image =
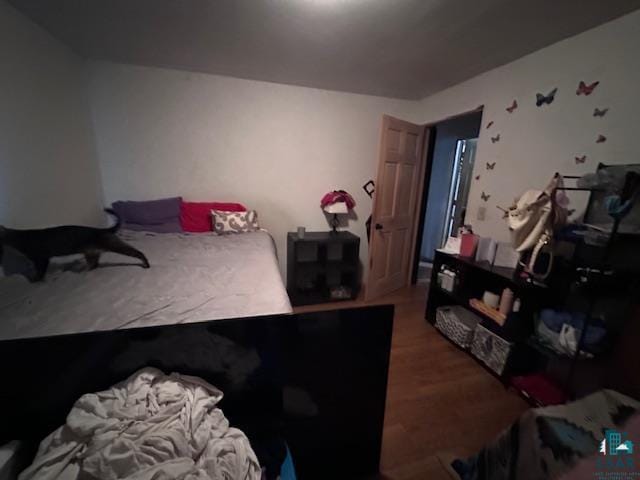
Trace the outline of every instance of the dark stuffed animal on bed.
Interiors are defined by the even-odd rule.
[[[20,252],[32,262],[35,269],[35,275],[30,280],[39,281],[44,278],[51,258],[76,254],[83,254],[90,269],[94,269],[98,266],[100,254],[104,252],[112,252],[140,259],[144,268],[149,268],[150,264],[143,253],[121,240],[116,234],[121,224],[120,218],[113,210],[105,209],[106,212],[116,217],[116,224],[108,228],[98,228],[82,226],[61,226],[43,229],[21,230],[11,229],[0,226],[0,259],[3,247],[8,246]]]

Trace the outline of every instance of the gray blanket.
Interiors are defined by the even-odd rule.
[[[162,234],[122,231],[122,238],[146,254],[151,264],[151,269],[142,269],[136,260],[111,253],[103,254],[100,268],[89,272],[83,259],[73,258],[59,259],[52,263],[44,282],[30,284],[24,277],[16,275],[0,279],[0,339],[20,338],[211,320],[291,312],[291,307],[279,270],[272,237],[264,231],[220,236],[213,234]]]

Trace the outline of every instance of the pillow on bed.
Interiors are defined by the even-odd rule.
[[[234,233],[242,233],[254,231],[259,229],[257,214],[256,210],[252,210],[244,212],[234,212],[228,211],[212,210],[211,214],[214,226],[214,231],[221,234]]]
[[[242,205],[237,203],[211,202],[186,202],[182,201],[181,206],[180,219],[182,227],[185,232],[205,232],[213,230],[211,212],[215,210],[231,212],[246,212],[247,209]]]
[[[180,222],[181,196],[150,201],[117,201],[112,204],[112,208],[121,218],[123,223],[123,227],[130,230],[147,231],[159,233],[171,233],[183,231]]]

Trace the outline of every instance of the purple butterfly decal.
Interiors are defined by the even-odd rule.
[[[585,163],[587,158],[586,155],[582,155],[581,157],[575,156],[575,163],[578,164],[583,164]]]
[[[607,137],[601,134],[597,137],[596,143],[603,143],[607,141]]]

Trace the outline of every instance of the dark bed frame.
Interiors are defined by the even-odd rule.
[[[13,340],[0,341],[0,375],[3,385],[0,395],[0,409],[2,413],[1,442],[18,439],[33,450],[44,437],[63,423],[75,400],[85,393],[104,390],[146,366],[153,366],[167,373],[173,372],[201,376],[226,394],[220,406],[231,423],[246,432],[259,455],[267,458],[274,438],[280,438],[289,446],[299,479],[368,478],[376,474],[379,466],[393,320],[393,305],[312,313],[269,316]]]

